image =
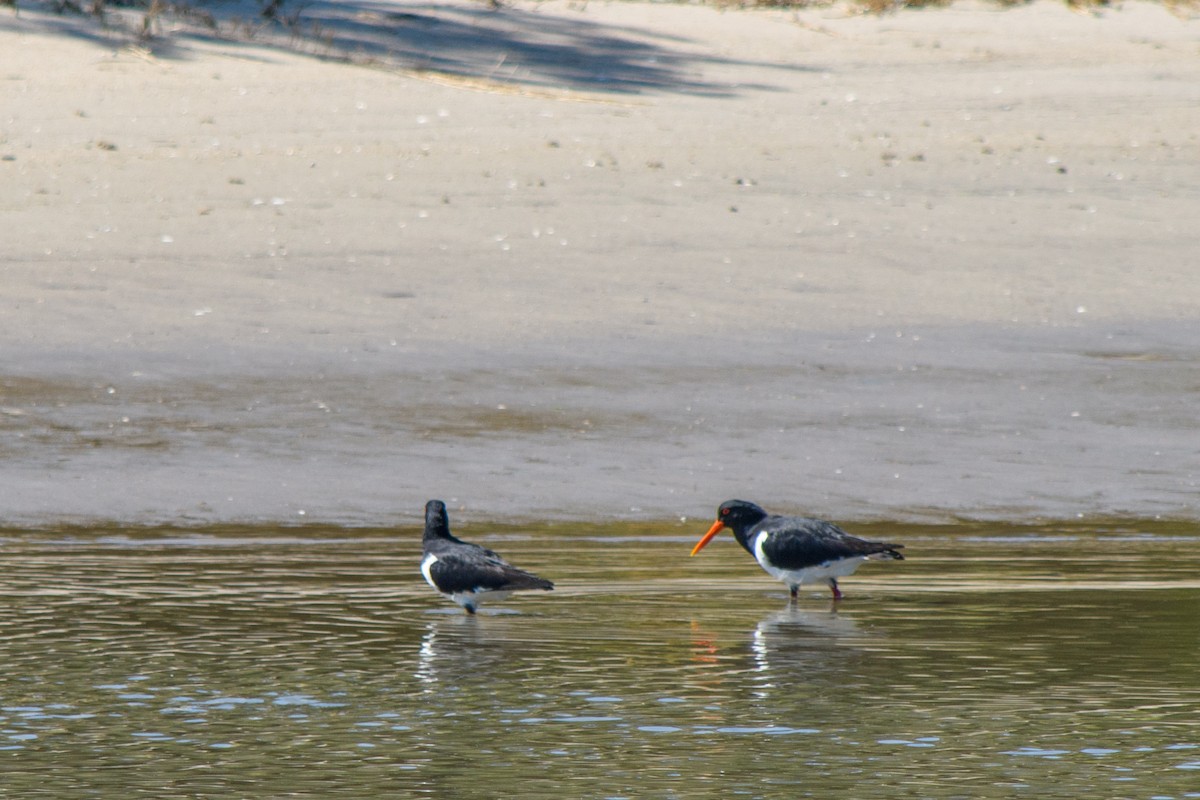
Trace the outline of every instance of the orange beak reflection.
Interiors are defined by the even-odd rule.
[[[722,521],[717,520],[703,537],[697,543],[692,550],[690,555],[694,556],[710,542],[725,526]]]

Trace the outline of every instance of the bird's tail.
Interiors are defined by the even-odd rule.
[[[553,590],[554,584],[550,581],[525,572],[522,576],[511,581],[505,588],[515,590],[541,590],[548,591]]]

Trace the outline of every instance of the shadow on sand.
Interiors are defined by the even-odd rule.
[[[604,24],[586,17],[586,9],[549,11],[538,6],[494,7],[468,0],[437,3],[396,0],[323,0],[285,5],[269,19],[263,16],[260,4],[248,2],[202,2],[172,6],[167,13],[151,17],[144,9],[110,7],[101,17],[61,11],[62,3],[21,0],[19,19],[25,29],[79,37],[107,46],[138,43],[160,58],[187,59],[200,41],[251,45],[380,68],[419,71],[504,84],[625,94],[664,92],[720,97],[746,90],[772,90],[771,86],[711,81],[704,76],[709,67],[756,64],[696,52],[695,42],[648,29]],[[774,68],[792,70],[806,68],[773,64]]]

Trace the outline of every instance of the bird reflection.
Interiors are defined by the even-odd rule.
[[[767,614],[757,625],[754,634],[756,638],[763,635],[782,634],[803,634],[815,637],[855,636],[861,634],[861,627],[854,619],[839,612],[837,603],[830,603],[827,611],[815,611],[790,602],[786,608]]]
[[[790,604],[786,609],[770,613],[758,623],[751,635],[750,646],[755,670],[758,674],[757,688],[760,693],[766,694],[778,687],[792,686],[799,682],[812,683],[824,676],[843,674],[849,660],[857,660],[863,652],[856,644],[864,635],[856,621],[837,612],[835,607],[825,612],[806,610]]]
[[[717,664],[719,660],[719,648],[717,644],[717,635],[702,628],[697,620],[693,620],[690,625],[691,631],[691,638],[692,661],[702,664]]]
[[[478,685],[487,686],[489,678],[504,671],[505,663],[513,661],[515,650],[521,646],[520,642],[505,638],[502,630],[494,630],[500,626],[500,617],[489,617],[485,620],[475,616],[459,616],[455,614],[432,620],[427,623],[418,648],[414,677],[430,691],[444,691],[449,687],[464,689]]]

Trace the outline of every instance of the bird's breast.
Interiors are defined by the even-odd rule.
[[[764,549],[766,543],[769,536],[768,532],[760,532],[751,539],[752,551],[758,563],[765,569],[771,567],[771,562]]]
[[[436,584],[431,574],[431,568],[438,560],[437,556],[431,553],[427,553],[423,559],[420,566],[421,571],[428,584],[436,590],[440,590]]]

